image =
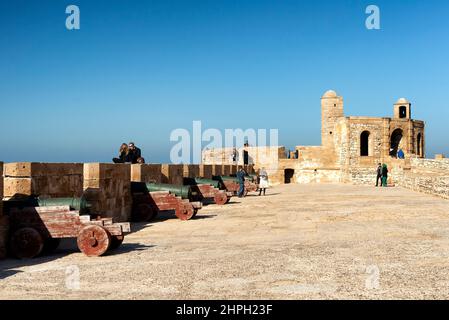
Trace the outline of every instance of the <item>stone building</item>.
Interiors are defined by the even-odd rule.
[[[393,118],[387,117],[378,118],[374,117],[344,116],[344,99],[334,91],[330,90],[325,93],[321,99],[321,146],[297,146],[292,158],[286,156],[284,147],[247,147],[238,149],[239,155],[247,152],[250,163],[254,164],[256,169],[264,167],[270,175],[272,184],[286,183],[339,182],[372,183],[377,163],[386,163],[390,168],[392,183],[394,183],[394,171],[408,166],[411,158],[425,158],[425,125],[423,121],[412,119],[412,112],[411,103],[402,97],[393,105]],[[229,148],[203,151],[203,164],[225,164],[231,162],[233,149]],[[400,149],[405,153],[405,159],[397,159],[397,154]],[[240,165],[243,157],[239,157]]]

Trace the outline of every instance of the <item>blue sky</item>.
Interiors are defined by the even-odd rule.
[[[334,89],[345,98],[345,115],[392,116],[394,101],[403,96],[413,102],[413,118],[426,121],[427,156],[442,152],[449,155],[448,133],[449,51],[449,4],[446,0],[422,1],[354,1],[221,0],[99,1],[16,0],[0,2],[0,161],[103,161],[108,162],[116,153],[121,142],[136,141],[148,162],[167,162],[172,144],[169,140],[170,132],[177,128],[191,129],[193,120],[201,120],[204,128],[279,128],[281,145],[320,145],[320,97],[327,89]],[[71,4],[79,5],[81,13],[81,30],[70,31],[65,28],[65,7]],[[379,5],[381,12],[381,30],[366,30],[365,25],[365,8],[370,4]]]

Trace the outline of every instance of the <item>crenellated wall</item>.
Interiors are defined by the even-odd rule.
[[[92,204],[92,212],[98,214],[103,217],[112,217],[114,221],[119,222],[130,221],[132,207],[131,188],[131,165],[125,164],[85,163],[84,166],[84,195],[87,201]]]
[[[80,197],[83,193],[83,164],[77,163],[39,163],[22,162],[18,163],[10,163],[4,164],[4,198],[36,196],[45,197]]]

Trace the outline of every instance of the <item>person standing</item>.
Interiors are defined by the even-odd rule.
[[[238,179],[239,184],[238,197],[241,198],[244,196],[245,188],[244,184],[245,182],[245,177],[247,174],[243,167],[241,167],[237,173],[236,175]]]
[[[233,148],[232,155],[232,162],[234,165],[238,163],[237,162],[238,152],[236,148]]]
[[[138,159],[142,157],[141,154],[141,149],[137,147],[136,147],[134,142],[130,142],[128,145],[130,158],[130,162],[134,164],[138,163]]]
[[[383,187],[387,187],[388,171],[387,165],[385,164],[383,164],[382,169],[382,185]]]
[[[119,150],[119,156],[118,158],[114,158],[111,160],[115,163],[124,163],[131,162],[128,145],[126,143],[122,143],[122,144]]]
[[[262,167],[262,168],[259,172],[258,178],[259,176],[259,182],[258,186],[259,190],[259,195],[260,197],[263,191],[263,193],[264,197],[266,193],[266,189],[269,187],[268,182],[268,175],[264,167]]]
[[[383,164],[379,163],[377,169],[376,188],[377,187],[379,187],[379,183],[380,181],[380,186],[382,186],[382,165]]]

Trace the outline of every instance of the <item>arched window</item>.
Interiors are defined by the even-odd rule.
[[[369,139],[370,133],[369,131],[365,131],[361,133],[360,140],[360,156],[369,156]]]
[[[422,136],[420,132],[417,136],[417,154],[418,156],[422,156]]]
[[[400,106],[399,109],[399,118],[406,118],[407,116],[407,107],[405,106]]]

